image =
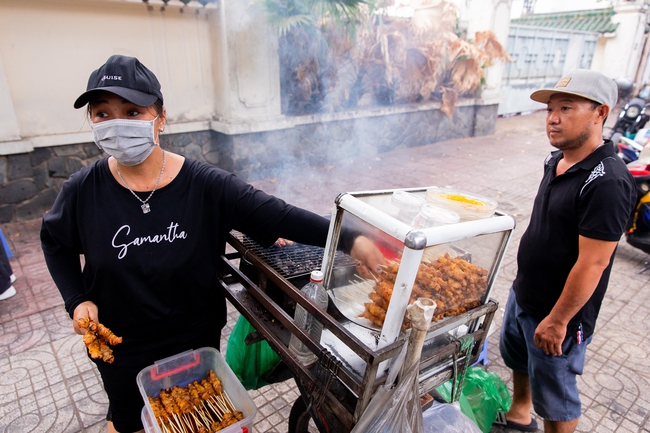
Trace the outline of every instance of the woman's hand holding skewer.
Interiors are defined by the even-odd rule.
[[[73,313],[73,328],[75,333],[82,335],[86,333],[88,329],[84,329],[79,326],[79,319],[89,319],[95,322],[95,323],[99,323],[98,316],[98,308],[92,301],[86,301],[79,304],[75,309]]]
[[[358,236],[354,241],[350,254],[357,264],[357,271],[361,277],[369,279],[376,279],[375,277],[385,263],[384,257],[373,241],[364,236]]]

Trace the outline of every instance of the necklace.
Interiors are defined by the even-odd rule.
[[[148,203],[158,186],[164,172],[166,156],[165,151],[161,149],[163,153],[163,158],[161,170],[159,176],[153,189],[147,198],[143,200],[131,189],[123,177],[121,173],[119,168],[119,164],[116,164],[118,174],[120,178],[124,184],[134,197],[135,197],[142,203],[141,208],[144,214],[150,213],[151,209]]]
[[[590,154],[594,152],[599,148],[605,144],[605,142],[604,140],[590,152]],[[576,164],[582,161],[578,161],[578,162],[572,164],[564,171],[567,171],[573,167]]]

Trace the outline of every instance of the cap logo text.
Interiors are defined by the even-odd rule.
[[[560,80],[555,87],[557,88],[562,87],[567,87],[567,86],[571,80],[571,77],[565,77]]]
[[[122,81],[122,76],[108,75],[104,75],[101,79],[100,81],[108,80],[121,81]]]

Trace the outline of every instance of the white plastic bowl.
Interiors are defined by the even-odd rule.
[[[436,187],[427,189],[426,197],[426,201],[451,210],[455,212],[460,216],[461,220],[472,220],[486,218],[492,216],[496,210],[498,203],[493,199],[480,195],[450,188],[441,188]]]

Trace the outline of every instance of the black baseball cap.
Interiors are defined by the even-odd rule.
[[[119,55],[113,55],[98,69],[92,72],[88,81],[86,92],[79,96],[73,106],[77,109],[86,105],[92,99],[94,92],[105,91],[118,95],[132,103],[144,107],[148,107],[154,104],[158,98],[163,101],[160,84],[155,75],[136,58]]]

